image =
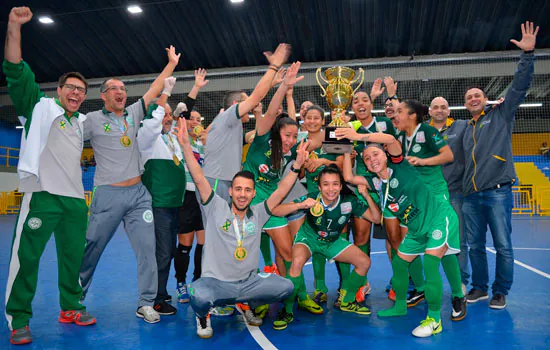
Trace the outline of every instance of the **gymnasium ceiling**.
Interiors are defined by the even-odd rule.
[[[29,5],[36,16],[23,28],[23,57],[31,65],[39,82],[54,82],[62,72],[78,70],[88,78],[156,73],[161,71],[166,63],[164,48],[172,44],[183,54],[177,71],[194,69],[198,67],[215,68],[265,65],[266,61],[261,52],[274,49],[279,42],[289,42],[293,48],[291,60],[311,62],[419,55],[512,50],[516,47],[509,43],[510,38],[521,39],[520,23],[530,19],[541,26],[537,48],[550,48],[550,0],[385,0],[246,0],[239,4],[233,4],[228,0],[137,0],[144,12],[138,15],[131,15],[126,8],[129,2],[121,0],[72,1],[62,0],[3,0],[0,9],[0,27],[4,36],[9,12],[12,6]],[[44,25],[37,21],[38,15],[50,15],[56,23]]]

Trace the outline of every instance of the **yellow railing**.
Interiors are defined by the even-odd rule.
[[[0,215],[15,215],[19,213],[22,198],[23,194],[16,191],[10,192],[0,192]],[[85,196],[86,203],[89,207],[92,197],[92,191],[86,191]]]
[[[537,189],[538,194],[537,201],[537,211],[540,215],[549,216],[550,216],[550,186],[542,186]]]
[[[10,158],[11,159],[19,159],[19,155],[20,149],[18,148],[13,148],[2,146],[0,146],[0,165],[5,165],[6,167],[10,167]],[[16,155],[12,154],[16,152]],[[11,165],[12,166],[18,166],[16,165]]]
[[[519,186],[513,186],[512,189],[514,205],[512,210],[513,214],[524,214],[532,216],[535,212],[536,208],[534,200],[534,196],[535,188],[533,185],[523,185]]]

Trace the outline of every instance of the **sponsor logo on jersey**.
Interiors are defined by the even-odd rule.
[[[153,222],[153,215],[152,211],[148,209],[143,212],[143,219],[146,223],[150,223]]]
[[[420,211],[419,209],[415,207],[411,204],[405,210],[403,214],[403,217],[402,222],[405,224],[407,224],[413,220],[419,215]]]
[[[256,228],[254,223],[252,222],[247,222],[245,225],[244,229],[247,236],[250,236],[256,234]]]
[[[390,183],[390,187],[393,188],[397,188],[399,186],[399,182],[398,179],[395,178],[391,180]]]
[[[417,133],[415,139],[417,143],[425,143],[426,140],[424,131],[420,131],[418,132]]]
[[[442,231],[438,230],[434,230],[432,233],[432,238],[436,240],[438,240],[442,238]]]
[[[351,212],[352,208],[351,203],[347,202],[340,204],[340,209],[342,214],[347,214]]]
[[[326,238],[328,235],[328,233],[324,231],[318,231],[319,236],[323,237],[321,238]]]
[[[65,130],[66,126],[66,121],[64,120],[60,120],[60,128],[63,130]]]
[[[27,225],[33,230],[39,229],[40,228],[42,224],[42,220],[39,218],[33,217],[28,220]]]
[[[319,226],[320,224],[321,226],[322,220],[322,215],[318,217],[315,222],[315,225]]]
[[[415,144],[412,149],[413,153],[417,153],[420,152],[421,148],[422,147],[418,144]]]
[[[387,130],[387,126],[386,122],[377,122],[377,127],[380,132],[383,132]]]
[[[347,219],[347,217],[345,216],[341,216],[338,221],[339,224],[341,225],[345,223]]]
[[[265,174],[269,172],[269,166],[265,164],[261,164],[258,169],[259,169],[260,173]]]
[[[388,207],[391,211],[395,213],[398,212],[399,208],[399,205],[396,203],[392,203],[388,205]]]
[[[272,152],[271,149],[269,150],[265,153],[263,154],[268,158],[270,158]]]

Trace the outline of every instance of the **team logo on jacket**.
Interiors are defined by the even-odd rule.
[[[442,231],[438,230],[434,230],[432,233],[432,238],[436,240],[438,240],[442,238]]]
[[[62,120],[60,120],[60,128],[63,130],[65,130],[66,126],[66,121]]]
[[[261,164],[258,169],[259,169],[260,173],[265,174],[269,172],[269,166],[265,164]]]
[[[39,229],[41,227],[42,223],[42,222],[40,218],[32,217],[34,218],[30,218],[27,223],[29,227],[33,230]]]
[[[150,223],[153,222],[153,215],[152,211],[148,209],[149,210],[144,211],[143,215],[143,219],[146,223]]]
[[[247,222],[244,228],[246,235],[249,236],[254,235],[256,232],[255,228],[255,224],[252,222]]]
[[[399,208],[399,205],[396,203],[392,203],[388,205],[388,207],[391,211],[395,213],[398,212]]]
[[[393,188],[397,188],[399,185],[399,181],[395,178],[391,180],[390,183],[390,187]]]
[[[418,153],[421,149],[421,146],[419,144],[415,144],[412,149],[412,150],[414,153]]]
[[[224,232],[228,232],[229,229],[231,225],[231,221],[228,219],[227,218],[225,222],[221,227]]]
[[[104,130],[104,132],[109,133],[107,132],[111,132],[111,127],[110,123],[105,123],[103,124]]]

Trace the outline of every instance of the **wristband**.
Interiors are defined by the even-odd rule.
[[[167,95],[169,98],[171,96],[171,92],[170,92],[166,90],[165,90],[161,93]]]
[[[291,167],[291,171],[294,173],[299,174],[300,173],[300,169],[296,169],[293,167]]]
[[[278,67],[274,65],[271,65],[267,68],[272,70],[274,70],[272,71],[278,72],[278,71],[280,67]]]
[[[393,96],[389,96],[388,99],[392,100],[393,99],[397,99],[398,101],[399,97],[395,94]]]
[[[525,54],[533,54],[535,50],[534,49],[532,50],[524,51]]]

